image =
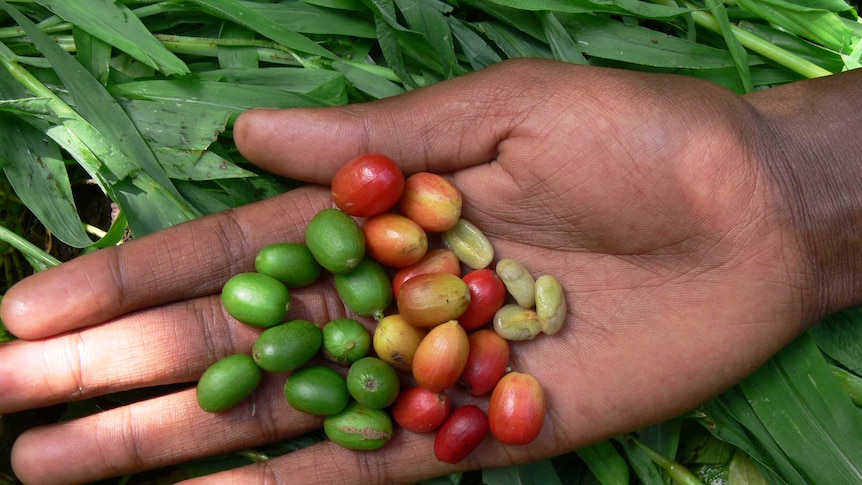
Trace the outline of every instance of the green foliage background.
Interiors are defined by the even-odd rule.
[[[0,233],[4,286],[83,252],[96,250],[190,219],[272,196],[297,184],[260,172],[241,158],[231,140],[232,122],[240,111],[253,107],[334,106],[388,97],[463,74],[512,57],[543,57],[569,62],[700,77],[742,93],[859,67],[862,31],[855,6],[840,0],[650,0],[258,0],[0,0]],[[443,477],[428,483],[618,483],[837,484],[862,482],[862,326],[858,308],[828,318],[734,388],[684,416],[548,460],[522,466]],[[0,481],[15,482],[8,465],[8,450],[15,435],[28,426],[78,416],[149,396],[142,390],[36,411],[0,417]],[[106,483],[164,483],[284,453],[321,439],[315,433],[296,440],[113,480]],[[0,328],[0,341],[15,338]]]

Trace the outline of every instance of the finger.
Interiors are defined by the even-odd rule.
[[[396,429],[391,440],[381,449],[365,452],[359,452],[346,449],[330,441],[324,441],[266,461],[219,473],[181,482],[184,485],[202,485],[206,484],[239,485],[273,483],[289,483],[297,485],[327,485],[336,483],[372,485],[388,483],[419,483],[426,480],[462,471],[536,461],[546,457],[541,451],[547,447],[504,447],[488,435],[468,457],[456,464],[449,464],[437,460],[434,454],[434,433],[416,433]]]
[[[96,326],[52,338],[33,341],[14,341],[0,348],[0,414],[82,399],[111,392],[116,392],[134,388],[194,381],[212,361],[232,353],[248,351],[257,333],[251,327],[230,321],[216,306],[218,297],[209,297],[159,308],[144,314],[133,314],[105,325]]]
[[[562,66],[538,60],[516,60],[502,63],[465,76],[412,91],[402,95],[364,104],[355,104],[344,107],[278,110],[253,110],[242,114],[234,126],[234,137],[238,148],[249,160],[270,171],[294,178],[319,183],[327,183],[340,166],[357,155],[368,152],[384,153],[399,162],[406,172],[430,171],[449,171],[491,161],[495,158],[499,143],[506,138],[514,125],[532,105],[535,100],[524,94],[528,85],[538,93],[545,92],[535,84],[545,82],[539,71],[543,69],[557,69]],[[506,82],[500,82],[500,72],[506,72]]]
[[[33,429],[24,433],[14,444],[11,457],[14,471],[21,481],[28,484],[85,483],[108,477],[185,462],[205,456],[211,456],[298,436],[320,428],[321,418],[293,410],[282,396],[283,376],[268,375],[260,388],[247,400],[228,411],[220,413],[207,413],[199,408],[192,389],[106,411],[76,420]]]
[[[23,339],[37,339],[102,322],[125,313],[151,306],[219,292],[222,285],[232,274],[253,269],[253,260],[257,251],[266,244],[279,241],[303,241],[305,224],[318,210],[331,205],[328,190],[308,185],[275,198],[202,218],[113,247],[91,253],[25,279],[11,288],[0,303],[0,317],[10,332]]]
[[[0,414],[82,399],[132,389],[195,381],[209,365],[221,358],[234,353],[248,353],[261,330],[238,322],[226,313],[218,296],[214,295],[158,307],[119,318],[106,324],[35,341],[13,341],[0,347]],[[331,284],[295,290],[292,294],[292,305],[286,319],[300,318],[321,323],[346,315]]]

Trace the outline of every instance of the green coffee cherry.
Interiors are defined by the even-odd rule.
[[[370,333],[359,321],[349,318],[342,318],[330,321],[322,328],[323,338],[322,350],[325,357],[333,362],[348,365],[367,355],[371,348],[372,340]]]
[[[344,303],[356,314],[363,317],[373,317],[377,320],[383,319],[384,311],[392,304],[393,294],[391,283],[385,270],[381,264],[366,256],[359,263],[354,270],[348,273],[335,275],[334,280],[337,292]]]
[[[359,264],[365,253],[365,237],[359,224],[348,214],[338,209],[324,209],[316,214],[308,223],[305,234],[306,244],[314,257],[322,267],[334,274],[343,274],[351,271]]]
[[[264,330],[258,337],[253,346],[252,355],[255,362],[263,369],[270,372],[287,372],[298,368],[310,360],[320,349],[322,342],[322,336],[320,328],[315,324],[309,321],[297,319]]]
[[[360,358],[350,366],[346,379],[348,391],[353,398],[362,405],[370,408],[381,409],[391,405],[398,396],[400,389],[400,383],[398,375],[393,366],[387,362],[376,357],[368,357]]]
[[[345,379],[341,374],[329,367],[315,365],[301,368],[292,373],[285,383],[284,394],[289,404],[296,409],[306,413],[325,416],[335,414],[343,410],[350,400]]]
[[[202,410],[209,412],[220,412],[228,410],[239,403],[251,394],[258,386],[262,377],[262,372],[249,354],[233,354],[219,360],[206,369],[198,381],[196,392],[197,401]]]
[[[299,243],[283,242],[268,245],[259,251],[255,259],[255,268],[257,272],[271,276],[281,281],[289,288],[297,288],[309,285],[317,280],[322,271],[322,267],[315,259],[308,247]]]
[[[273,277],[253,272],[248,272],[235,275],[226,282],[222,290],[221,297],[224,308],[233,317],[246,324],[259,327],[270,327],[282,321],[287,313],[290,303],[290,293],[283,283]]]
[[[343,411],[326,417],[324,421],[324,431],[328,438],[335,443],[346,448],[356,450],[372,450],[380,448],[391,439],[393,431],[392,421],[388,413],[384,410],[365,407],[352,400]]]

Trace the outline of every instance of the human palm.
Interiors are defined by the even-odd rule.
[[[237,144],[250,160],[276,173],[313,183],[278,197],[199,220],[75,260],[22,282],[3,299],[3,322],[23,339],[0,347],[0,413],[127,389],[193,381],[218,357],[249,350],[258,331],[231,320],[222,310],[217,292],[231,274],[250,269],[256,250],[275,241],[300,240],[309,217],[331,204],[326,184],[340,165],[361,152],[383,152],[399,162],[406,173],[428,170],[447,174],[464,193],[464,217],[476,223],[493,242],[498,256],[521,260],[535,275],[554,274],[566,290],[569,314],[562,332],[512,344],[511,368],[535,374],[547,389],[548,415],[541,435],[528,446],[504,446],[489,438],[463,462],[453,467],[434,460],[431,436],[398,431],[389,445],[373,453],[350,452],[327,442],[209,479],[249,483],[269,479],[326,483],[413,482],[459,469],[499,466],[551,456],[683,413],[739,380],[801,331],[807,310],[802,307],[802,262],[778,192],[760,153],[759,117],[741,97],[692,79],[585,68],[535,60],[509,62],[460,78],[375,103],[324,109],[255,112],[242,116],[236,127]],[[291,410],[280,393],[284,376],[268,376],[259,392],[232,411],[211,415],[198,409],[191,389],[26,433],[16,445],[12,459],[21,478],[48,483],[61,471],[66,481],[79,481],[168,464],[303,434],[320,426],[320,419]],[[321,322],[348,315],[328,280],[294,292],[291,316]],[[455,394],[457,404],[471,399]]]

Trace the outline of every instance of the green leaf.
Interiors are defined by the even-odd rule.
[[[680,7],[673,7],[634,0],[488,0],[494,3],[523,10],[538,11],[551,11],[569,13],[608,13],[632,15],[640,18],[657,19],[669,19],[690,11],[689,9]]]
[[[520,481],[518,474],[518,470],[516,466],[511,466],[509,467],[504,467],[486,468],[482,470],[482,483],[490,485],[519,485]]]
[[[693,42],[637,25],[631,25],[603,16],[581,15],[572,15],[561,18],[562,22],[572,31],[583,53],[591,56],[625,62],[638,65],[672,68],[704,69],[734,67],[735,63],[728,51]]]
[[[841,55],[833,51],[812,43],[792,34],[765,24],[748,21],[742,21],[737,24],[741,29],[754,34],[770,43],[793,53],[812,63],[816,64],[832,72],[841,72],[843,65]]]
[[[204,150],[223,133],[231,113],[230,109],[221,109],[199,104],[178,102],[174,100],[124,100],[122,105],[147,142],[153,147],[167,147],[188,150]]]
[[[93,250],[105,248],[120,244],[126,236],[128,228],[127,220],[124,213],[119,210],[108,231],[98,240],[91,245],[88,249]]]
[[[444,79],[453,77],[454,75],[463,73],[455,54],[452,33],[443,14],[439,8],[435,8],[434,3],[427,0],[396,0],[400,10],[411,30],[422,34],[441,62],[441,73]]]
[[[191,201],[200,210],[205,214],[210,214],[226,210],[234,207],[229,196],[220,191],[214,189],[218,186],[212,187],[179,181],[177,184],[183,195]]]
[[[749,402],[736,386],[704,404],[702,408],[704,415],[701,419],[702,425],[715,436],[741,449],[754,459],[763,469],[772,482],[780,484],[807,485],[806,481],[790,462],[756,416]]]
[[[759,469],[753,459],[738,450],[734,455],[729,465],[728,484],[734,484],[757,485],[768,485],[766,478],[761,474]]]
[[[275,20],[254,9],[247,4],[238,0],[189,0],[212,14],[224,19],[229,20],[252,30],[290,49],[331,59],[336,58],[335,54],[322,47],[307,37],[285,27]]]
[[[248,46],[240,46],[218,45],[218,58],[220,66],[224,69],[232,69],[257,68],[259,59],[257,52],[257,48]],[[222,24],[219,39],[237,39],[250,40],[255,38],[254,32],[241,26],[231,22],[226,22]]]
[[[244,169],[212,152],[203,150],[189,150],[166,147],[158,147],[156,152],[161,162],[173,179],[178,180],[195,181],[214,180],[228,178],[251,177],[256,175],[252,172]]]
[[[745,92],[751,92],[753,88],[749,67],[748,53],[740,43],[733,33],[730,21],[723,3],[718,0],[707,0],[706,4],[710,9],[714,17],[718,22],[720,28],[720,32],[723,37],[728,48],[737,70]]]
[[[111,45],[78,28],[73,28],[73,33],[77,54],[77,59],[91,74],[100,84],[105,85],[108,81],[110,70],[110,64],[112,49]]]
[[[618,440],[628,462],[640,481],[644,485],[665,485],[659,469],[640,447],[630,440],[624,439]]]
[[[811,8],[826,10],[838,13],[845,12],[852,12],[853,16],[857,17],[853,6],[842,0],[789,0],[790,3],[805,6]]]
[[[367,0],[367,4],[375,13],[374,19],[379,45],[384,58],[389,67],[398,77],[406,87],[415,89],[418,85],[407,68],[407,63],[396,33],[407,30],[398,24],[395,18],[394,4],[392,0]]]
[[[554,57],[549,47],[544,43],[520,31],[500,22],[492,21],[485,21],[472,24],[475,28],[485,35],[496,44],[499,49],[509,58],[528,57],[550,58]]]
[[[377,99],[393,96],[403,93],[405,89],[399,85],[392,82],[356,64],[342,61],[336,61],[332,64],[335,69],[341,72],[353,87]]]
[[[537,16],[529,11],[518,9],[480,0],[461,0],[472,7],[480,10],[487,14],[485,20],[489,20],[487,17],[498,20],[509,27],[517,30],[536,40],[547,43],[544,33],[544,29]],[[480,22],[483,20],[477,20],[476,22]]]
[[[261,107],[282,108],[324,106],[330,103],[301,94],[273,88],[232,83],[188,80],[153,80],[149,81],[139,81],[111,86],[111,90],[115,95],[131,99],[179,102],[189,106],[195,105],[217,109],[225,109],[231,112],[232,119],[246,109]]]
[[[587,64],[587,60],[580,51],[576,42],[555,15],[551,12],[540,12],[538,15],[541,21],[555,59],[566,62],[581,64]]]
[[[638,431],[637,435],[639,440],[662,455],[674,457],[678,454],[682,425],[682,420],[678,418],[665,421],[642,429]]]
[[[862,307],[857,306],[829,315],[809,330],[808,334],[813,338],[821,350],[832,359],[859,375],[862,375]]]
[[[862,433],[862,417],[838,382],[811,337],[803,335],[750,376],[740,383],[740,387],[766,430],[794,465],[810,483],[862,483],[862,453],[858,452]]]
[[[551,460],[546,459],[518,466],[518,473],[522,484],[527,485],[561,485],[561,480]]]
[[[783,0],[736,0],[740,7],[759,16],[768,22],[812,41],[839,52],[849,53],[860,39],[852,29],[847,26],[836,13],[826,10],[799,5]]]
[[[447,19],[454,37],[468,61],[473,70],[478,70],[496,63],[502,60],[498,53],[480,36],[470,27],[464,22],[456,18],[449,16]]]
[[[57,15],[108,44],[116,47],[142,62],[169,75],[181,75],[190,72],[184,62],[169,51],[157,40],[129,8],[112,0],[35,0],[40,4],[49,9]]]
[[[67,118],[59,118],[53,111],[43,112],[41,102],[32,113],[21,112],[20,117],[40,130],[62,148],[84,168],[110,198],[119,204],[122,210],[127,211],[130,231],[135,235],[143,235],[187,220],[193,216],[192,207],[188,205],[178,205],[176,197],[142,171],[136,168],[133,162],[106,140],[101,135],[94,127],[79,117],[69,112]],[[156,201],[158,207],[146,207],[146,200]],[[17,106],[22,110],[27,107],[20,99]],[[111,160],[110,167],[102,160]],[[44,101],[36,98],[40,102]]]
[[[523,465],[492,468],[486,468],[482,470],[482,483],[488,485],[561,485],[561,479],[553,463],[550,459],[546,459]]]
[[[294,93],[302,94],[330,105],[341,105],[347,102],[347,88],[344,74],[335,71],[320,69],[311,69],[291,67],[266,67],[264,68],[249,68],[217,69],[194,74],[191,79],[203,81],[221,81],[241,85],[261,86],[275,88]]]
[[[289,0],[275,3],[242,2],[251,9],[273,20],[288,29],[305,34],[326,35],[333,35],[374,39],[376,35],[373,23],[365,16],[357,15],[355,10],[347,9],[345,11],[322,7],[295,0]]]
[[[98,131],[97,135],[113,144],[112,149],[104,152],[108,157],[102,161],[107,164],[112,163],[113,157],[109,156],[115,149],[141,168],[154,180],[177,198],[173,205],[181,212],[189,209],[181,198],[165,172],[161,169],[154,155],[121,107],[105,89],[87,70],[64,51],[49,37],[23,15],[4,1],[0,0],[0,6],[10,14],[49,61],[75,101],[75,106],[81,116]]]
[[[607,440],[580,449],[576,451],[577,455],[583,460],[591,471],[602,485],[625,485],[629,484],[629,467],[627,463],[619,453],[611,441]]]
[[[352,11],[360,11],[364,10],[361,0],[303,0],[304,3],[310,4],[323,7]]]
[[[0,114],[0,158],[3,162],[3,172],[20,199],[58,239],[71,246],[80,248],[90,245],[92,241],[84,230],[74,200],[65,164],[57,146],[52,143],[44,143],[44,136],[42,132],[18,120],[8,114]]]
[[[714,436],[702,426],[687,425],[683,427],[683,432],[680,436],[679,449],[675,455],[677,460],[683,463],[722,465],[728,464],[737,448],[726,441],[719,439]],[[695,416],[701,418],[699,411]]]

